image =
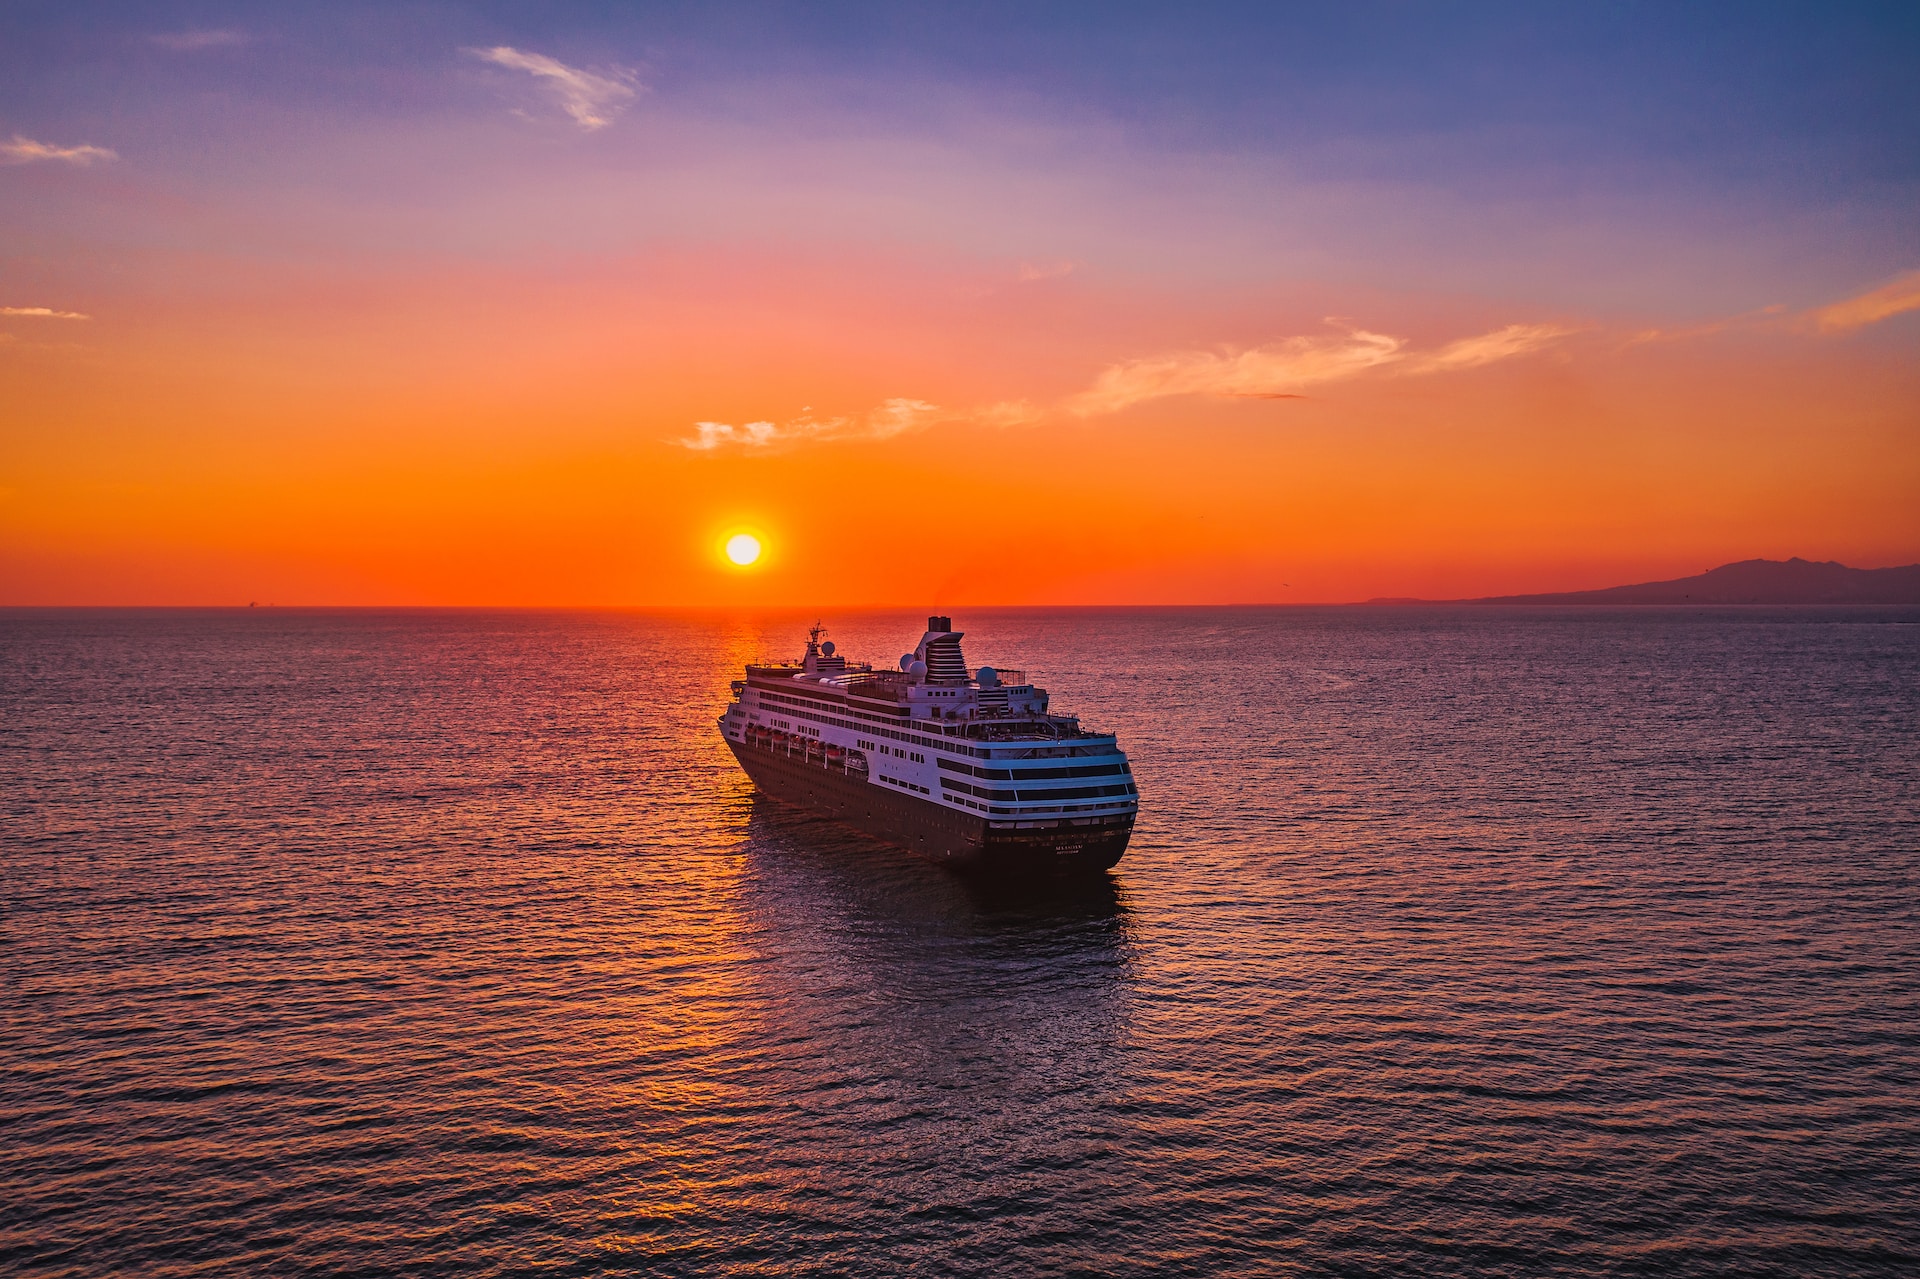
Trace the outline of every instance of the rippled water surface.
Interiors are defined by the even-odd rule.
[[[755,798],[712,723],[743,661],[796,651],[807,619],[581,614],[217,612],[0,614],[0,1270],[57,1273],[1269,1274],[1914,1273],[1920,1237],[1920,626],[1881,613],[1356,610],[988,612],[962,617],[970,659],[1022,668],[1131,751],[1144,806],[1133,848],[1109,881],[1037,895],[968,884],[858,835]],[[915,616],[828,617],[844,650],[885,660],[918,638]]]

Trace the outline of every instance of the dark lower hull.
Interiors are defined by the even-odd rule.
[[[831,816],[866,833],[958,869],[1011,874],[1049,874],[1105,871],[1120,861],[1130,839],[1134,815],[1059,820],[1050,824],[994,827],[987,819],[893,792],[869,782],[864,774],[829,768],[804,756],[729,741],[728,746],[756,786],[771,797]]]

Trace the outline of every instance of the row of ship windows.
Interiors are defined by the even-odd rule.
[[[1047,813],[1066,813],[1093,812],[1106,809],[1125,809],[1128,801],[1107,802],[1084,805],[1067,805],[1048,808],[1024,808],[1014,809],[979,803],[973,800],[950,795],[944,797],[948,802],[961,805],[987,814],[1028,818]]]
[[[967,747],[955,741],[934,741],[929,737],[917,737],[912,734],[899,734],[867,724],[856,724],[811,711],[786,711],[794,716],[833,725],[837,728],[849,728],[858,734],[873,734],[877,737],[892,737],[897,741],[908,741],[931,751],[951,751],[956,755],[972,755],[978,759],[993,759],[993,754],[984,747]],[[764,699],[801,707],[812,704],[795,697],[786,697],[781,693],[769,693],[764,689],[754,689]],[[1107,755],[1114,747],[1080,747]],[[850,714],[861,714],[857,710]]]
[[[1090,777],[1130,773],[1130,769],[1122,762],[1094,765],[1013,770],[1005,768],[992,768],[972,766],[956,761],[942,759],[938,762],[940,769],[995,780],[1035,780]]]
[[[812,715],[805,711],[795,711],[828,723],[912,743],[930,749],[937,749],[980,757],[988,757],[987,750],[945,741],[935,741],[929,738],[878,727],[870,723],[857,724],[834,718]],[[762,690],[757,690],[763,700],[795,707],[817,706],[819,702]],[[847,714],[884,723],[886,721],[857,710],[846,710]]]
[[[931,794],[928,788],[881,774],[878,779],[883,782],[897,787],[915,791],[922,794]]]
[[[855,709],[846,709],[843,713],[874,722],[858,724],[801,710],[792,712],[839,726],[915,743],[923,747],[983,758],[994,758],[994,752],[986,748],[977,748],[945,740],[937,740],[877,727],[875,723],[894,722]],[[754,691],[765,701],[796,707],[813,707],[836,704],[818,699],[804,699],[755,687]],[[1043,756],[1105,754],[1112,748],[1103,746],[1085,747],[1033,747],[1025,750],[1043,752]],[[1003,749],[1000,753],[1004,758],[1008,753]],[[940,730],[957,733],[958,729]],[[987,690],[991,693],[1005,690]]]
[[[881,736],[922,745],[931,751],[951,751],[956,755],[972,755],[978,759],[993,759],[993,752],[983,747],[972,747],[953,741],[934,741],[929,737],[918,737],[886,728],[876,728],[876,724],[886,724],[890,721],[864,711],[846,711],[865,720],[875,720],[869,724],[850,724],[845,720],[822,718],[822,722]],[[763,701],[777,701],[786,707],[816,707],[823,704],[804,697],[790,697],[785,693],[769,693],[763,688],[754,689]],[[796,714],[807,714],[803,710]]]
[[[1045,801],[1092,798],[1134,794],[1136,789],[1129,784],[1032,790],[999,790],[969,784],[942,777],[941,784],[945,789],[1001,801]]]
[[[856,739],[856,746],[861,749],[881,753],[894,755],[918,763],[926,762],[925,756],[919,753],[877,744],[871,741],[860,739]]]

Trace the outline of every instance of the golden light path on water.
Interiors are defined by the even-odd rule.
[[[290,611],[0,614],[0,740],[10,751],[0,830],[9,876],[0,994],[10,1133],[0,1149],[0,1252],[26,1273],[387,1272],[936,1273],[1899,1273],[1920,1258],[1919,1196],[1920,802],[1920,627],[1827,614],[1382,609],[1009,612],[957,616],[974,663],[1019,666],[1130,750],[1144,805],[1136,842],[1112,879],[1039,894],[968,884],[859,835],[754,797],[713,724],[744,662],[796,655],[812,616]],[[841,653],[885,659],[917,638],[924,614],[827,616]]]

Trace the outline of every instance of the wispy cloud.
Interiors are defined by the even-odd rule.
[[[851,439],[886,439],[930,425],[939,418],[939,406],[924,401],[893,397],[863,416],[821,419],[805,416],[780,424],[761,420],[738,425],[708,421],[695,423],[695,435],[676,442],[694,451],[713,451],[728,448],[758,450],[801,443]]]
[[[982,425],[1001,428],[1033,424],[1046,416],[1044,412],[1026,400],[998,402],[964,415],[966,420]]]
[[[1707,337],[1728,331],[1757,331],[1842,333],[1865,327],[1920,308],[1920,269],[1903,273],[1875,289],[1813,309],[1793,313],[1782,303],[1720,319],[1676,329],[1646,329],[1627,336],[1622,344],[1629,347],[1654,342],[1668,342]]]
[[[1404,340],[1359,329],[1337,334],[1295,337],[1265,346],[1242,350],[1179,352],[1110,366],[1099,375],[1092,387],[1068,400],[1069,411],[1081,416],[1111,413],[1144,401],[1178,395],[1201,394],[1236,397],[1278,397],[1297,393],[1304,387],[1346,378],[1401,358]]]
[[[1114,365],[1103,371],[1089,389],[1069,399],[1067,409],[1082,417],[1115,412],[1144,401],[1178,395],[1205,395],[1246,398],[1298,398],[1306,388],[1359,376],[1380,368],[1408,375],[1446,372],[1476,367],[1538,351],[1575,331],[1561,326],[1516,324],[1485,334],[1458,340],[1430,353],[1410,350],[1404,338],[1357,329],[1319,336],[1298,336],[1252,349],[1178,352]]]
[[[738,425],[709,421],[695,422],[696,435],[676,441],[683,446],[698,451],[711,451],[734,445],[749,447],[759,447],[794,438],[791,430],[784,432],[771,421],[756,421]]]
[[[1577,331],[1571,328],[1548,324],[1515,324],[1489,333],[1455,341],[1430,354],[1410,356],[1402,371],[1412,373],[1444,372],[1475,367],[1528,354],[1541,349]]]
[[[940,409],[937,405],[916,399],[894,398],[886,401],[867,416],[865,434],[875,438],[887,438],[930,425]]]
[[[0,307],[0,317],[48,318],[68,320],[87,320],[91,317],[83,313],[57,310],[45,307],[10,307]]]
[[[782,423],[755,421],[737,425],[711,421],[695,422],[695,435],[674,442],[698,452],[736,448],[742,451],[768,450],[807,443],[847,440],[883,440],[943,423],[963,422],[986,427],[1005,428],[1034,424],[1049,416],[1046,411],[1025,400],[998,402],[981,407],[951,412],[927,401],[893,397],[863,416],[820,419],[804,416]]]
[[[803,416],[781,423],[765,420],[736,424],[712,421],[696,422],[694,435],[675,441],[693,451],[758,450],[832,440],[889,438],[939,422],[964,422],[983,426],[1006,427],[1036,423],[1061,410],[1081,418],[1112,413],[1148,400],[1183,395],[1278,399],[1301,398],[1303,389],[1379,371],[1404,375],[1432,374],[1472,368],[1536,352],[1577,331],[1558,324],[1518,324],[1456,341],[1429,352],[1411,351],[1403,338],[1352,328],[1325,335],[1299,336],[1253,349],[1181,352],[1109,366],[1089,388],[1048,409],[1020,399],[969,410],[946,411],[919,399],[893,398],[861,418]]]
[[[635,72],[618,67],[607,74],[600,74],[572,67],[545,55],[523,51],[507,46],[496,46],[488,49],[470,48],[465,51],[495,65],[526,72],[544,81],[559,99],[564,110],[583,130],[592,131],[605,127],[636,94],[638,86]]]
[[[97,161],[112,161],[118,159],[117,153],[110,149],[89,145],[63,147],[37,141],[15,133],[10,140],[0,142],[0,163],[21,164],[45,161],[58,161],[85,167]]]
[[[246,32],[230,29],[201,29],[172,33],[163,33],[150,36],[152,43],[168,50],[179,52],[193,52],[216,48],[240,46],[249,43],[251,38]]]
[[[1920,271],[1910,271],[1873,290],[1818,309],[1811,313],[1811,320],[1820,330],[1830,332],[1850,330],[1879,322],[1893,316],[1920,308]]]

